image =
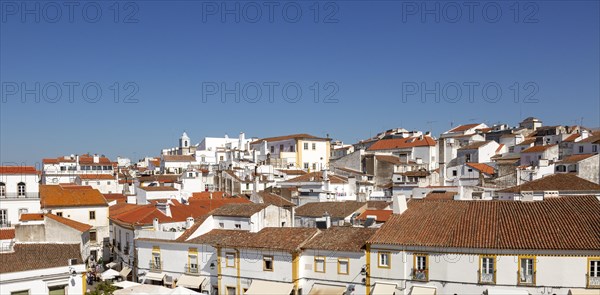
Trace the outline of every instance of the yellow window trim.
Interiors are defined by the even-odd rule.
[[[480,256],[479,254],[479,275],[480,277],[477,278],[479,284],[487,284],[489,285],[496,284],[497,264],[497,257],[498,256],[494,255],[481,254]],[[494,267],[493,272],[493,282],[489,283],[485,282],[481,282],[481,274],[482,276],[483,271],[482,267],[484,258],[492,258]]]
[[[227,252],[226,251],[225,256],[226,267],[231,268],[235,268],[236,266],[235,260],[236,258],[236,253],[232,252]],[[231,265],[230,266],[228,257],[229,255],[233,255],[233,265]]]
[[[323,256],[315,256],[314,259],[314,272],[317,273],[325,273],[326,271],[326,258]],[[323,271],[318,271],[317,268],[317,260],[323,260]]]
[[[273,272],[274,270],[274,256],[270,255],[263,255],[263,271],[268,271]],[[271,269],[267,269],[266,266],[266,258],[270,258],[271,260]]]
[[[591,262],[594,261],[600,261],[600,256],[593,256],[587,258],[586,271],[587,278],[586,283],[586,288],[595,289],[600,289],[600,286],[593,286],[589,285],[590,279],[589,279],[591,274],[590,273]]]
[[[391,252],[385,251],[378,251],[377,254],[377,262],[378,268],[382,268],[389,269],[391,268]],[[381,260],[380,258],[382,254],[386,254],[388,258],[387,261],[387,265],[383,265],[381,264]]]
[[[337,269],[337,273],[343,275],[348,275],[350,270],[350,263],[349,258],[338,258]],[[341,262],[346,262],[347,265],[346,272],[341,272]]]
[[[426,262],[425,269],[425,274],[426,274],[424,282],[425,281],[429,281],[429,262],[430,262],[429,258],[429,254],[425,253],[413,253],[413,269],[416,270],[417,270],[418,265],[417,264],[417,258],[420,257],[425,257]]]
[[[155,253],[160,253],[160,247],[158,246],[153,246],[152,252]]]
[[[536,276],[537,260],[535,255],[519,255],[518,258],[518,274],[517,281],[518,285],[531,286],[535,286],[536,284]],[[521,260],[524,259],[532,259],[533,265],[533,276],[532,283],[524,283],[520,281],[521,275]]]

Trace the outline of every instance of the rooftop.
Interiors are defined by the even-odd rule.
[[[82,186],[43,185],[40,185],[40,198],[41,208],[68,207],[102,206],[108,206],[107,202],[103,195],[97,190],[90,187]]]
[[[382,139],[376,142],[367,149],[368,151],[385,150],[397,149],[417,147],[426,146],[436,146],[436,141],[432,137],[428,136],[421,137],[414,137],[400,138],[386,139]]]
[[[600,191],[600,185],[579,177],[574,174],[566,173],[559,173],[557,174],[552,174],[536,180],[530,181],[520,185],[511,187],[497,191],[501,193],[519,193],[523,191]]]
[[[82,258],[80,252],[80,244],[65,244],[43,243],[32,243],[22,244],[18,243],[14,245],[14,252],[0,253],[0,274],[50,268],[60,267],[69,265],[69,259],[78,259],[79,263],[82,263]]]
[[[367,202],[347,201],[344,202],[314,202],[308,203],[296,208],[295,212],[296,216],[311,217],[323,217],[325,213],[329,214],[331,218],[342,219],[347,217],[356,212],[361,211],[367,207]]]
[[[362,251],[366,243],[366,241],[374,235],[377,229],[370,228],[350,227],[330,227],[330,228],[323,230],[316,236],[306,243],[302,248],[305,249],[311,249],[333,251],[360,252]]]

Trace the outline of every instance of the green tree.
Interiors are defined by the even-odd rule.
[[[101,282],[96,285],[96,286],[95,290],[87,293],[87,294],[92,295],[112,295],[115,290],[117,290],[117,287],[108,282]]]

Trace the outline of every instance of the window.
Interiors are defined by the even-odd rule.
[[[20,183],[19,182],[17,186],[18,188],[18,196],[25,196],[26,192],[26,188],[25,183],[21,182]]]
[[[317,164],[315,163],[312,164],[312,169],[315,170],[317,169]]]
[[[535,284],[535,257],[519,257],[519,284],[531,285]]]
[[[274,153],[274,149],[275,147],[274,146],[270,146],[270,149],[271,153]]]
[[[428,255],[424,254],[415,254],[414,257],[414,262],[413,279],[417,280],[426,281],[428,280]]]
[[[466,159],[465,161],[467,162],[471,162],[471,154],[467,154],[465,155]]]
[[[304,164],[304,169],[309,169],[309,164],[310,163],[306,162]]]
[[[349,273],[349,259],[347,258],[339,258],[338,261],[338,274],[348,275]]]
[[[111,185],[111,182],[109,181],[107,181],[107,185]]]
[[[89,219],[91,220],[95,220],[96,218],[95,211],[89,211]]]
[[[151,263],[150,268],[154,270],[158,270],[161,269],[161,261],[160,248],[158,247],[153,247],[152,259]]]
[[[479,281],[480,283],[493,284],[495,283],[495,257],[491,256],[483,256],[481,257],[480,258],[480,268],[479,275],[480,273]]]
[[[6,196],[6,187],[5,183],[1,183],[0,181],[0,196]]]
[[[193,254],[189,254],[188,258],[189,264],[188,271],[191,273],[198,273],[198,259],[197,252]]]
[[[390,263],[390,253],[388,252],[378,252],[378,267],[383,268],[390,268],[391,264]]]
[[[296,146],[292,145],[290,147],[290,152],[295,152],[295,147]]]
[[[318,272],[323,273],[326,271],[325,261],[325,257],[321,256],[316,256],[314,259],[314,272]]]
[[[280,152],[283,152],[284,150],[284,145],[282,144],[280,144],[279,149]]]
[[[234,267],[236,266],[235,261],[235,253],[226,253],[225,258],[226,256],[226,267]]]
[[[584,147],[583,146],[579,146],[578,149],[579,153],[583,153],[584,151]]]
[[[224,223],[222,222],[220,222],[219,225],[220,228],[224,228]]]
[[[268,271],[273,271],[273,256],[263,256],[263,270]]]
[[[56,215],[60,217],[64,216],[63,215],[63,213],[61,212],[56,212]]]
[[[235,229],[241,229],[241,224],[237,223],[233,226],[235,226]]]
[[[598,152],[598,146],[597,145],[593,145],[592,148],[592,152],[594,153]]]
[[[236,289],[236,287],[232,287],[228,286],[227,288],[226,286],[226,294],[229,295],[235,295],[237,294]]]
[[[64,285],[60,285],[62,286],[50,286],[48,287],[49,291],[48,294],[51,295],[62,295],[66,294],[66,286]]]
[[[90,241],[92,242],[96,242],[97,240],[97,234],[95,230],[91,230],[90,233]]]
[[[28,213],[28,209],[26,208],[21,208],[18,210],[19,218],[20,218],[22,214],[24,214]]]
[[[312,150],[316,150],[316,143],[312,143]]]
[[[308,150],[308,143],[305,143],[303,144],[304,150]]]
[[[457,176],[457,170],[453,170],[452,172],[452,176]]]
[[[224,157],[223,159],[223,156],[219,156],[220,161],[223,161]]]
[[[22,290],[20,291],[14,291],[10,292],[10,295],[28,295],[30,294],[30,290]]]
[[[4,225],[8,224],[8,222],[7,209],[0,209],[0,225]]]
[[[600,287],[600,257],[595,257],[593,258],[588,258],[589,264],[588,262],[589,267],[588,280],[587,284],[588,288],[595,287]]]

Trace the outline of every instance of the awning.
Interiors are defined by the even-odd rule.
[[[111,269],[109,269],[99,275],[103,281],[106,280],[114,279],[117,276],[119,276],[119,272],[116,272],[118,271]]]
[[[179,286],[185,287],[187,288],[200,289],[206,278],[202,276],[195,276],[183,274],[179,278],[176,285]]]
[[[435,295],[436,293],[436,289],[433,287],[427,287],[417,286],[413,286],[411,290],[411,295]]]
[[[396,289],[396,285],[391,284],[375,283],[375,285],[371,294],[374,295],[393,295]]]
[[[596,289],[570,289],[568,293],[568,295],[596,295],[600,294],[600,290]]]
[[[111,263],[107,263],[106,265],[108,268],[112,268],[118,264],[114,262],[109,262]]]
[[[293,288],[293,284],[289,283],[273,282],[257,280],[253,280],[249,289],[243,294],[250,295],[285,294],[290,294]]]
[[[341,295],[348,289],[344,286],[338,286],[328,285],[314,284],[312,288],[309,293],[309,295]]]
[[[158,273],[148,272],[145,277],[147,279],[157,281],[163,281],[165,274],[161,272],[162,273]]]
[[[142,285],[140,284],[135,282],[127,281],[120,281],[112,284],[117,287],[122,289],[127,288],[133,287],[135,286]]]
[[[125,266],[119,273],[121,277],[123,277],[125,280],[131,271],[131,268],[130,268],[127,266]]]
[[[493,288],[488,288],[487,291],[487,295],[529,295],[529,292],[525,290],[515,289],[511,289]]]

